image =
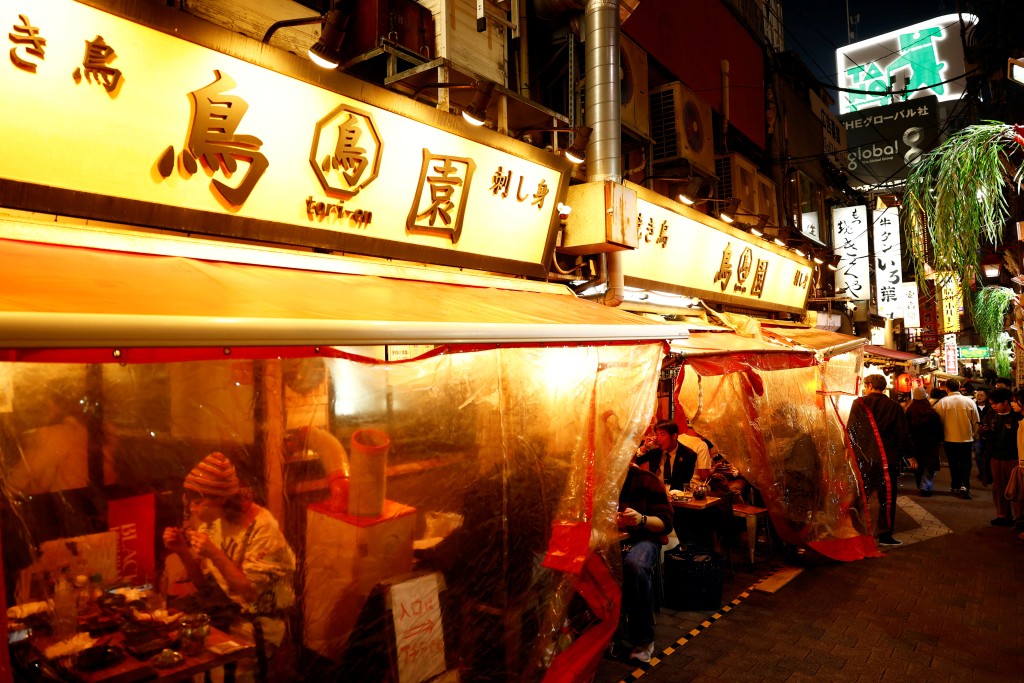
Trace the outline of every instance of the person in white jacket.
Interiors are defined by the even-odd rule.
[[[947,395],[935,403],[934,407],[942,419],[944,435],[944,448],[949,465],[951,480],[951,492],[965,499],[971,499],[970,483],[973,443],[979,434],[979,412],[976,404],[972,399],[960,393],[960,382],[955,379],[950,379],[946,381]]]

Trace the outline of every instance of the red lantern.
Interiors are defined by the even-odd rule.
[[[908,373],[901,373],[896,380],[896,391],[899,393],[910,393],[913,386],[912,379]]]

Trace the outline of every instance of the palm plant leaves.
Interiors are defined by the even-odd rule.
[[[979,270],[979,247],[983,238],[994,246],[1000,243],[1004,224],[1009,216],[1005,189],[1012,182],[1020,192],[1023,167],[1015,165],[1011,157],[1021,151],[1017,127],[997,122],[987,122],[960,130],[931,152],[925,155],[909,171],[904,193],[904,205],[909,209],[907,217],[912,257],[918,279],[923,282],[928,257],[922,237],[926,235],[932,246],[931,267],[936,271],[954,273],[965,286]]]
[[[1010,373],[1011,363],[1010,356],[1011,338],[1004,330],[1005,317],[1015,299],[1015,293],[1009,288],[993,286],[984,288],[978,291],[974,299],[973,314],[974,325],[984,344],[990,349],[998,374],[1007,377]]]

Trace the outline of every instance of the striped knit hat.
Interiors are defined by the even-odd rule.
[[[205,496],[229,497],[239,493],[239,481],[234,467],[223,453],[215,452],[207,456],[189,472],[184,481],[184,487]]]

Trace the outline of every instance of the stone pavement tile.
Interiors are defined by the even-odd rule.
[[[824,633],[821,638],[822,644],[828,646],[830,650],[840,646],[852,647],[857,643],[857,639],[855,635],[837,631],[833,629]]]
[[[759,647],[744,650],[740,656],[742,660],[748,664],[748,668],[753,669],[756,667],[770,666],[778,663],[785,656],[779,653],[770,652],[765,648]]]
[[[744,670],[734,667],[730,667],[723,672],[721,679],[723,681],[727,681],[730,683],[762,683],[766,678],[766,674],[764,669],[750,670]],[[773,671],[770,667],[767,671]]]
[[[799,658],[803,656],[806,651],[805,647],[792,643],[777,641],[770,644],[770,652],[787,657]]]
[[[935,668],[931,666],[923,666],[914,664],[909,667],[906,672],[906,680],[911,681],[927,681],[927,683],[946,683],[957,680],[951,672]]]
[[[787,655],[779,663],[777,667],[795,672],[800,671],[807,674],[814,675],[820,670],[821,666],[813,662],[808,661],[803,657],[794,657]]]
[[[845,674],[858,675],[876,675],[876,680],[880,670],[880,666],[879,662],[869,662],[864,659],[863,653],[860,653],[860,658],[847,660],[842,670]]]
[[[908,664],[912,666],[914,665],[928,668],[934,659],[933,652],[929,651],[924,652],[916,650],[911,652],[901,653],[899,656],[905,659]]]
[[[829,653],[811,650],[805,657],[805,660],[820,667],[822,675],[828,676],[835,671],[842,670],[846,663],[845,659]]]

